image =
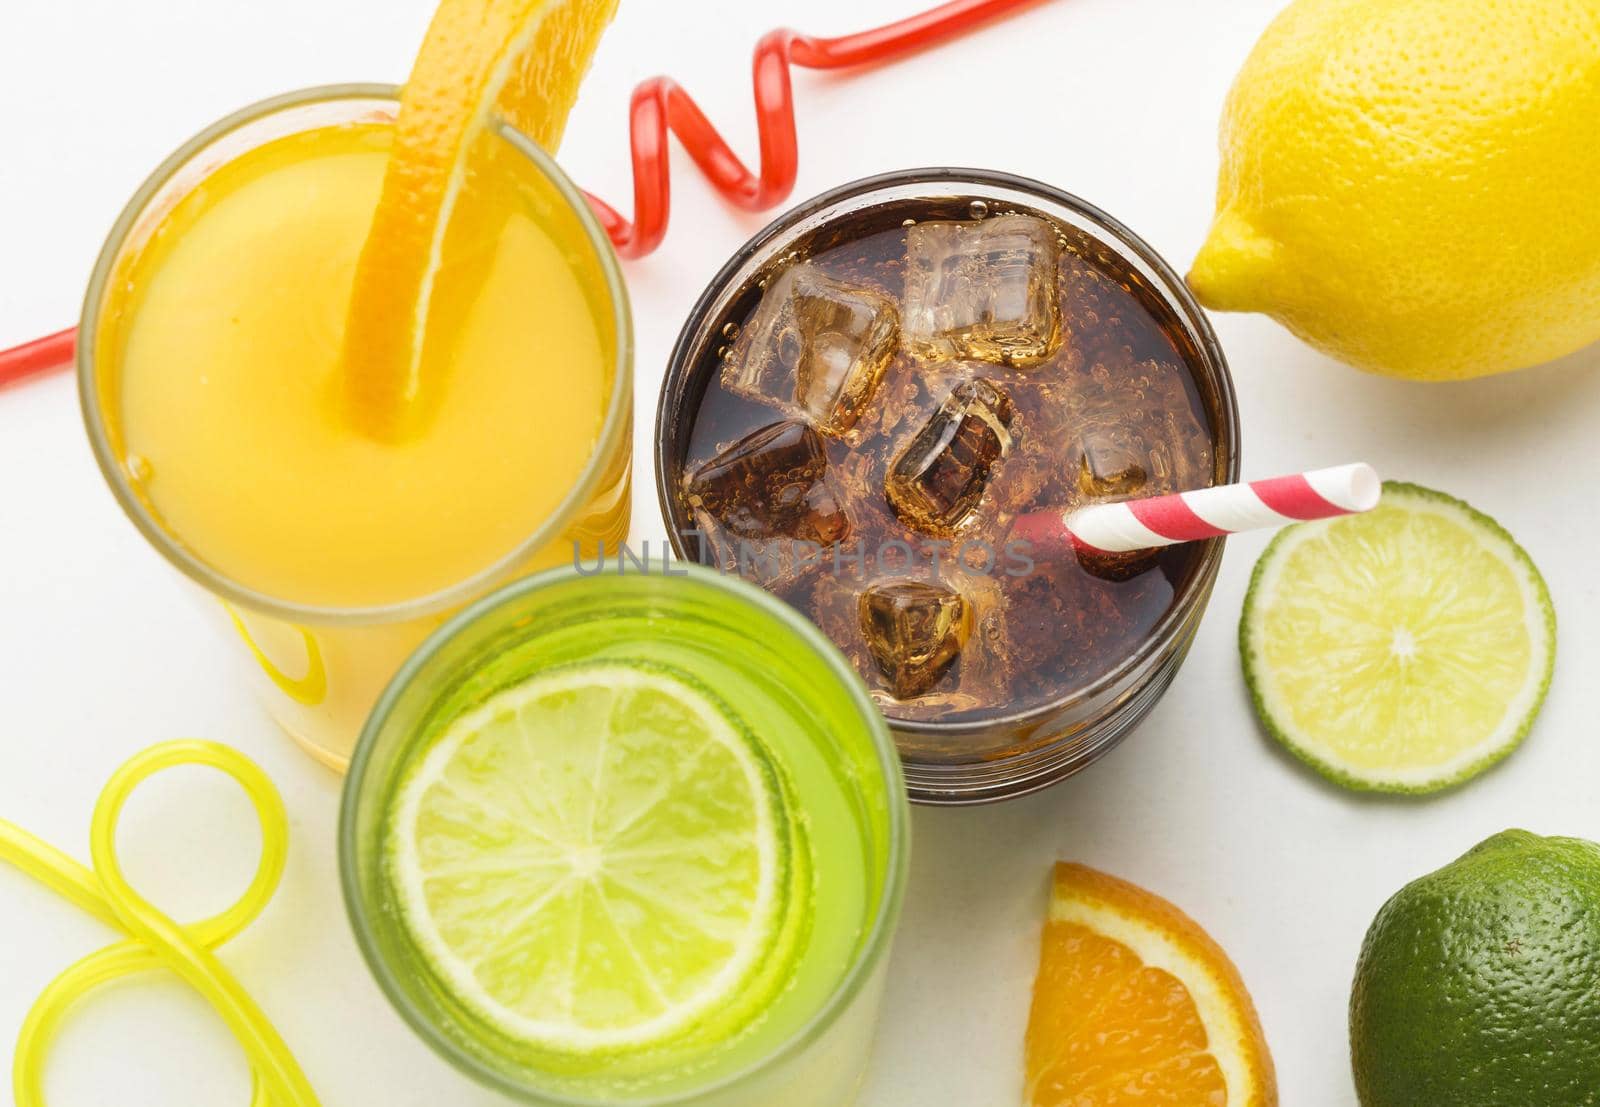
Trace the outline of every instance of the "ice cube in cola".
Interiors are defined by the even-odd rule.
[[[860,671],[875,699],[896,713],[911,718],[934,718],[954,710],[972,710],[1005,700],[1011,660],[1004,622],[1004,600],[998,579],[946,562],[938,572],[930,569],[816,575],[801,605]]]
[[[910,350],[928,360],[971,359],[1020,367],[1039,365],[1056,353],[1061,341],[1061,315],[1057,289],[1060,247],[1052,224],[1031,215],[1009,214],[975,221],[918,223],[908,229],[903,327]]]
[[[818,550],[826,549],[848,538],[851,523],[838,490],[828,472],[828,460],[820,437],[812,427],[798,421],[786,421],[766,426],[737,441],[686,475],[685,496],[698,522],[702,542],[708,543],[714,562],[733,572],[747,569],[766,585],[793,575]]]
[[[1182,380],[1158,363],[1147,359],[1116,372],[1099,363],[1081,377],[1069,400],[1075,438],[1071,447],[1078,490],[1087,501],[1107,501],[1182,491],[1207,485],[1212,465],[1210,436],[1197,419]]]
[[[863,634],[879,670],[889,682],[889,689],[897,699],[910,699],[930,691],[962,651],[972,630],[971,611],[960,593],[941,585],[917,581],[892,581],[867,588],[859,597],[859,617]]]
[[[857,426],[899,344],[899,319],[894,303],[880,292],[843,283],[802,261],[771,282],[749,323],[740,332],[722,372],[722,384],[732,393],[770,405],[810,423],[825,435],[843,435]]]
[[[981,378],[956,385],[929,420],[914,433],[890,466],[884,492],[898,517],[909,527],[932,535],[954,535],[972,519],[997,466],[1013,447],[1015,414],[1010,398],[994,382]]]

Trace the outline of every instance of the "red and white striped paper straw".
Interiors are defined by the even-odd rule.
[[[1281,477],[1083,508],[1072,512],[1034,512],[1018,517],[1011,536],[1041,548],[1068,543],[1091,553],[1129,552],[1210,538],[1248,530],[1280,527],[1295,522],[1366,512],[1378,504],[1382,484],[1370,465],[1357,463]]]

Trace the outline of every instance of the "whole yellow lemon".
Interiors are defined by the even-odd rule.
[[[1247,61],[1229,96],[1221,128],[1222,160],[1216,218],[1188,279],[1202,303],[1217,310],[1263,311],[1332,356],[1369,371],[1426,380],[1458,379],[1521,368],[1553,359],[1600,339],[1600,0],[1297,0],[1269,28]]]

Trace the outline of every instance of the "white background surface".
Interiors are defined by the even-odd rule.
[[[1465,497],[1516,533],[1547,576],[1562,624],[1557,676],[1545,713],[1525,749],[1469,789],[1422,803],[1354,798],[1325,786],[1277,753],[1257,731],[1242,688],[1233,636],[1245,584],[1263,537],[1234,540],[1195,650],[1172,690],[1136,736],[1094,769],[1038,797],[980,811],[918,811],[911,891],[866,1107],[1002,1107],[1019,1102],[1021,1044],[1049,864],[1079,859],[1148,885],[1194,914],[1235,957],[1260,1006],[1289,1105],[1349,1107],[1344,1004],[1364,928],[1388,894],[1505,826],[1600,838],[1600,758],[1588,690],[1600,653],[1593,603],[1595,412],[1600,409],[1600,349],[1512,377],[1438,388],[1370,379],[1323,359],[1259,316],[1216,319],[1239,385],[1246,472],[1257,476],[1356,459]],[[338,897],[333,840],[339,781],[294,751],[247,696],[172,573],[120,515],[89,459],[70,381],[53,378],[0,396],[0,813],[82,857],[90,808],[106,776],[129,755],[158,739],[194,735],[227,740],[260,761],[285,793],[295,838],[277,900],[222,956],[275,1020],[329,1107],[497,1104],[438,1060],[392,1014],[358,958]],[[1037,176],[1106,207],[1183,269],[1202,240],[1213,198],[1215,124],[1228,81],[1281,0],[1054,0],[962,43],[856,77],[797,75],[802,153],[798,199],[865,174],[922,164],[973,164]],[[97,247],[124,199],[158,161],[200,127],[251,100],[300,86],[347,80],[401,81],[428,18],[430,0],[62,0],[0,6],[0,347],[70,324]],[[747,56],[759,33],[779,23],[836,34],[910,13],[920,0],[626,0],[579,105],[561,160],[580,182],[619,202],[629,199],[624,116],[633,82],[661,71],[683,78],[741,151],[754,151]],[[245,1104],[249,1081],[237,1049],[200,999],[154,976],[110,989],[71,1019],[48,1076],[53,1107]],[[256,834],[245,804],[222,779],[188,769],[153,782],[130,805],[122,841],[135,882],[184,919],[232,901],[254,863]],[[686,309],[721,261],[766,220],[726,211],[678,155],[673,228],[662,253],[628,267],[638,327],[638,468],[634,538],[661,538],[647,449],[661,367]],[[0,1057],[36,994],[64,965],[108,939],[99,925],[0,865]]]

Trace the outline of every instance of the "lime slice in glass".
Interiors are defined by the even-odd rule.
[[[574,1057],[650,1048],[727,1021],[769,1000],[788,980],[774,965],[793,958],[794,913],[808,914],[793,880],[799,836],[777,768],[749,730],[690,676],[657,666],[605,660],[548,670],[502,692],[449,724],[398,791],[389,830],[389,862],[408,929],[427,963],[458,999],[513,1039]]]
[[[1467,780],[1507,756],[1525,738],[1548,690],[1555,654],[1555,617],[1545,582],[1525,552],[1497,523],[1455,498],[1417,486],[1390,481],[1371,513],[1289,526],[1274,539],[1255,568],[1241,620],[1240,643],[1244,672],[1260,717],[1272,736],[1325,777],[1356,790],[1419,793],[1436,791]]]

